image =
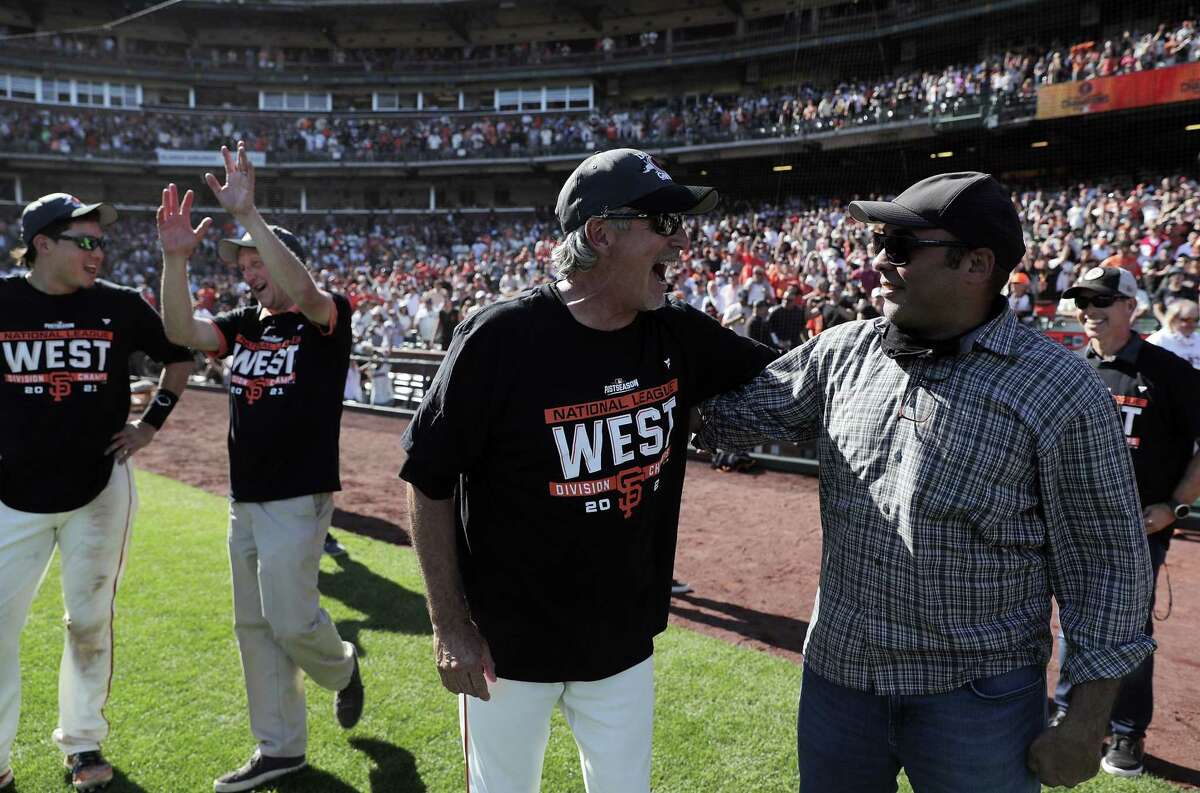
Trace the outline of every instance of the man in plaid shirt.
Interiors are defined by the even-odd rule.
[[[1006,190],[989,175],[969,172],[935,175],[912,186],[892,202],[853,202],[849,212],[859,221],[884,225],[876,239],[885,317],[837,326],[771,364],[751,383],[704,403],[701,441],[710,448],[746,448],[774,439],[818,444],[824,541],[821,580],[805,648],[805,671],[798,721],[799,763],[802,791],[894,791],[902,767],[916,791],[1037,791],[1042,783],[1071,786],[1094,775],[1118,679],[1135,668],[1156,646],[1142,631],[1151,591],[1150,567],[1131,463],[1110,395],[1084,361],[1017,322],[999,292],[1025,252],[1021,227]],[[1045,665],[1051,655],[1050,596],[1056,597],[1071,654],[1064,674],[1075,683],[1073,706],[1061,723],[1046,729]]]

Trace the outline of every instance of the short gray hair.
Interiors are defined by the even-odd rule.
[[[585,225],[571,231],[551,251],[551,262],[558,278],[569,279],[579,273],[589,271],[597,262],[599,257],[586,235],[586,221]],[[623,219],[608,219],[610,223],[617,229],[624,231],[631,227],[631,221]]]

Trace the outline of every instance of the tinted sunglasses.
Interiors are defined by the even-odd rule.
[[[662,236],[672,236],[681,228],[683,221],[682,215],[671,213],[658,214],[640,213],[605,213],[598,216],[605,219],[623,219],[627,220],[638,219],[646,219],[651,230]]]
[[[73,242],[82,250],[89,252],[98,249],[102,250],[105,249],[107,242],[105,238],[86,235],[79,236],[63,235],[58,235],[51,238],[58,240],[69,240]]]
[[[1119,295],[1098,295],[1090,297],[1088,296],[1080,295],[1073,298],[1078,309],[1086,309],[1092,306],[1099,308],[1107,308],[1112,306],[1117,300],[1129,299]]]
[[[888,260],[894,264],[905,264],[909,262],[913,253],[919,248],[926,247],[948,247],[969,248],[970,246],[963,242],[938,240],[921,239],[914,236],[878,233],[874,233],[873,237],[876,250],[883,250],[886,254]]]

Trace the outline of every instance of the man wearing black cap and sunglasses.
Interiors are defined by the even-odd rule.
[[[704,403],[701,439],[709,448],[744,448],[775,439],[817,444],[821,470],[823,552],[820,588],[807,641],[798,722],[799,769],[804,793],[840,790],[891,791],[902,767],[916,791],[1033,792],[1043,783],[1073,785],[1094,774],[1117,681],[1153,652],[1154,642],[1142,632],[1152,582],[1128,455],[1108,394],[1084,361],[1017,322],[999,291],[1024,253],[1022,228],[1007,193],[989,174],[969,172],[934,175],[913,185],[892,201],[855,201],[848,208],[855,220],[884,226],[877,240],[884,317],[837,326],[774,362],[750,384]],[[1075,706],[1060,724],[1046,731],[1045,665],[1050,657],[1050,595],[1058,599],[1063,627],[1076,651],[1064,671],[1076,683]]]
[[[688,305],[667,299],[667,273],[690,244],[681,216],[709,212],[717,202],[715,189],[679,185],[644,152],[620,148],[589,157],[569,176],[558,197],[557,215],[565,236],[551,254],[561,279],[480,311],[458,326],[442,367],[403,439],[407,457],[400,474],[411,486],[412,536],[427,586],[437,665],[445,688],[458,695],[471,789],[496,793],[537,791],[552,709],[562,708],[579,746],[586,786],[591,793],[645,793],[649,790],[653,701],[652,639],[666,626],[691,407],[699,400],[749,380],[775,353],[736,335]]]
[[[1187,361],[1166,350],[1143,341],[1131,327],[1137,307],[1137,282],[1131,273],[1118,267],[1095,267],[1062,295],[1074,299],[1089,344],[1085,357],[1109,389],[1117,406],[1133,465],[1155,582],[1168,550],[1175,522],[1190,515],[1190,506],[1200,495],[1200,456],[1194,455],[1195,443],[1200,437],[1200,377]],[[1123,678],[1108,722],[1112,738],[1100,766],[1114,776],[1133,777],[1142,772],[1144,738],[1153,714],[1153,655]],[[1063,675],[1055,692],[1057,722],[1074,708],[1072,679]],[[1146,634],[1153,634],[1153,599],[1144,617]],[[1063,657],[1068,659],[1074,650],[1068,643]]]
[[[357,724],[363,710],[364,693],[355,646],[342,640],[327,612],[321,608],[317,584],[320,558],[333,510],[332,492],[340,489],[338,454],[343,385],[351,348],[351,309],[345,296],[320,291],[305,265],[305,248],[291,231],[267,224],[254,204],[255,172],[241,140],[235,154],[222,146],[227,181],[206,173],[206,181],[219,202],[247,231],[242,238],[220,240],[217,252],[224,262],[238,266],[258,303],[205,319],[193,316],[185,263],[212,221],[206,217],[195,230],[190,226],[191,190],[180,200],[174,183],[164,189],[157,219],[164,258],[162,295],[164,318],[171,339],[230,360],[230,524],[228,540],[234,603],[234,627],[243,666],[255,750],[245,765],[214,780],[215,793],[243,792],[306,767],[307,732],[304,676],[335,693],[334,710],[339,726],[348,729]]]
[[[192,365],[190,352],[167,341],[161,319],[137,291],[99,280],[104,260],[104,228],[115,222],[118,213],[106,203],[86,204],[66,193],[53,193],[28,204],[21,217],[24,248],[13,253],[31,272],[0,279],[0,414],[6,418],[0,437],[0,637],[0,789],[14,778],[8,764],[19,717],[20,677],[17,638],[56,544],[60,548],[67,637],[59,679],[59,723],[53,734],[77,790],[89,790],[111,782],[114,771],[99,750],[110,729],[103,712],[112,676],[112,616],[117,586],[122,574],[137,498],[129,458],[151,442],[182,394]],[[140,419],[131,422],[128,359],[136,349],[165,364],[157,393]]]

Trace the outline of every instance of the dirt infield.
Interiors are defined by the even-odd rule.
[[[678,577],[689,582],[696,592],[674,600],[672,623],[727,640],[765,650],[798,663],[819,573],[820,539],[817,482],[812,477],[768,472],[752,475],[714,472],[706,465],[692,463],[686,478],[677,563]],[[1167,562],[1174,603],[1169,620],[1157,624],[1156,715],[1147,743],[1149,771],[1177,782],[1200,787],[1200,655],[1195,649],[1200,630],[1200,536],[1177,536]],[[395,478],[403,456],[398,440],[406,422],[394,418],[348,411],[344,416],[341,443],[342,493],[338,495],[334,526],[407,545],[407,518],[401,483]],[[190,390],[155,443],[137,455],[136,465],[224,496],[228,493],[225,394]],[[1160,577],[1158,613],[1166,613],[1168,589],[1165,575]],[[794,698],[799,689],[779,692],[779,697]]]

